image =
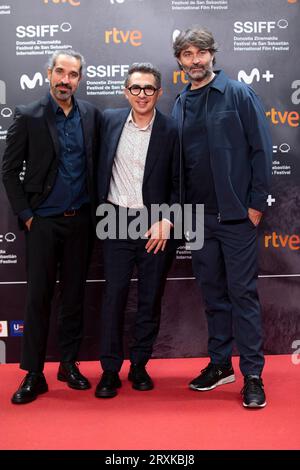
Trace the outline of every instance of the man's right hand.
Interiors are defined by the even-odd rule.
[[[26,226],[28,231],[30,231],[31,226],[33,219],[33,217],[32,217],[28,219],[25,223]]]

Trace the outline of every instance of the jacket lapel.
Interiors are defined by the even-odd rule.
[[[77,100],[77,102],[80,113],[82,127],[84,142],[86,155],[88,162],[92,157],[92,135],[91,131],[92,129],[89,120],[89,116],[86,108],[83,102],[79,100]],[[100,133],[100,128],[99,131]]]
[[[127,108],[121,116],[121,119],[119,115],[113,124],[111,124],[111,128],[109,133],[110,139],[110,144],[108,148],[107,161],[108,174],[111,176],[111,174],[113,163],[120,138],[126,121],[130,111]]]
[[[163,142],[164,138],[161,122],[161,113],[156,109],[156,114],[151,134],[148,150],[146,158],[145,168],[143,182],[143,186],[150,175],[159,156],[162,142]]]
[[[41,102],[41,103],[45,110],[44,113],[47,124],[53,143],[55,151],[56,156],[58,157],[59,155],[59,145],[57,131],[55,120],[55,116],[52,105],[50,101],[49,97],[45,97]]]

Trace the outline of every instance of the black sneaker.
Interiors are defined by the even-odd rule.
[[[257,376],[248,375],[244,377],[244,386],[240,393],[243,395],[243,406],[249,408],[262,408],[266,406],[266,399],[263,382],[261,378]]]
[[[201,371],[200,375],[190,382],[189,386],[192,390],[201,391],[206,391],[211,390],[220,385],[230,383],[235,381],[234,371],[231,365],[227,367],[210,363],[209,363],[207,367],[202,370]]]

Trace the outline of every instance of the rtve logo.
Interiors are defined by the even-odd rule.
[[[44,3],[47,4],[51,3],[56,4],[64,4],[66,3],[72,6],[80,6],[80,1],[72,0],[44,0]]]
[[[266,112],[266,116],[271,120],[272,124],[276,126],[280,124],[286,124],[290,126],[291,127],[298,127],[300,122],[300,116],[299,112],[295,111],[280,111],[274,108],[271,108],[271,110]]]
[[[185,84],[189,83],[189,81],[184,71],[173,71],[173,84],[177,84],[180,83]]]
[[[138,30],[134,30],[130,31],[130,30],[125,31],[119,30],[115,27],[111,30],[109,30],[105,31],[105,43],[109,44],[111,41],[117,44],[124,43],[122,44],[130,43],[132,46],[137,47],[141,46],[142,42],[142,32]]]
[[[258,82],[262,79],[269,83],[274,76],[275,75],[270,72],[270,70],[266,70],[265,72],[261,74],[258,68],[253,68],[250,73],[246,73],[243,69],[238,72],[238,81],[242,82],[242,81],[246,83],[246,84],[250,84],[252,83],[254,79]]]
[[[277,27],[284,29],[288,27],[288,21],[285,19],[281,19],[277,21],[244,21],[246,22],[238,21],[234,22],[234,32],[238,34],[245,33],[262,33],[264,32],[271,33],[271,31]]]
[[[52,24],[48,25],[29,25],[25,26],[21,25],[17,26],[16,31],[16,35],[18,38],[22,38],[29,37],[27,38],[42,37],[48,36],[52,37],[59,31],[65,32],[69,32],[72,28],[70,23],[65,22],[60,25],[56,25]]]
[[[300,236],[296,234],[289,235],[285,235],[277,234],[277,233],[273,231],[271,235],[265,235],[264,238],[264,244],[265,248],[269,248],[272,247],[276,249],[282,248],[286,249],[287,248],[293,251],[299,250],[300,248]]]

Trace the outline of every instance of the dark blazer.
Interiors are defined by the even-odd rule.
[[[59,159],[59,145],[53,108],[48,95],[42,99],[25,106],[16,106],[14,120],[8,131],[6,141],[7,145],[4,154],[2,172],[4,185],[14,213],[18,214],[22,211],[30,208],[34,211],[47,197],[52,189],[57,175]],[[99,152],[101,117],[101,113],[92,105],[86,101],[76,100],[80,111],[85,147],[87,162],[87,184],[93,212],[95,214],[95,174],[94,169],[95,159]],[[20,180],[19,175],[23,167],[23,161],[27,162],[24,180]]]
[[[179,179],[180,170],[179,153],[179,142],[176,122],[158,111],[156,111],[156,116],[154,121],[147,154],[146,158],[142,192],[144,205],[149,209],[151,204],[160,204],[165,203],[169,205],[180,202]],[[103,203],[107,201],[113,164],[120,137],[125,123],[130,111],[127,107],[120,109],[111,109],[104,111],[101,138],[101,147],[100,160],[97,173],[98,175],[98,202]]]

